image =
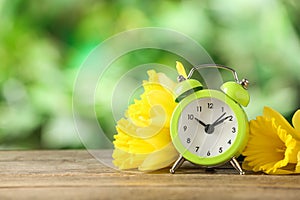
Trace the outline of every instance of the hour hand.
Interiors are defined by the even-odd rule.
[[[195,117],[194,119],[202,125],[202,126],[207,127],[208,125],[203,122],[199,119]]]

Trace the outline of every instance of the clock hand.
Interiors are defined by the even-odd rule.
[[[213,126],[211,130],[210,126],[212,126],[210,124],[206,124],[197,118],[194,119],[206,128],[204,129],[206,133],[211,134],[214,130]]]
[[[211,124],[212,125],[216,125],[214,124],[218,123],[219,120],[226,115],[226,112],[222,114],[216,121]]]
[[[206,128],[205,127],[205,132],[209,134],[213,133],[214,132],[214,128],[217,123],[219,122],[222,117],[224,117],[225,114],[226,116],[226,112],[224,113],[216,120],[212,124],[208,124]]]
[[[209,124],[205,131],[206,131],[206,133],[210,134],[214,132],[215,128],[215,126],[216,126],[222,123],[229,118],[233,117],[232,116],[228,116],[222,119],[222,116],[223,118],[226,114],[226,112],[222,114],[216,121],[211,124]]]
[[[211,124],[206,124],[199,119],[195,117],[194,119],[198,122],[203,126],[205,127],[205,132],[208,134],[210,134],[214,132],[214,128],[215,126],[220,124],[224,122],[227,119],[231,117],[232,116],[228,116],[222,119],[222,116],[223,118],[225,114],[226,116],[226,112],[222,114],[216,121]]]
[[[229,118],[233,117],[232,116],[228,116],[224,118],[214,122],[213,124],[209,125],[208,126],[207,131],[206,129],[206,133],[210,134],[214,132],[215,128],[215,126],[216,126],[222,123]]]
[[[194,119],[202,125],[202,126],[206,127],[209,126],[197,118],[195,117]]]
[[[215,126],[222,123],[229,118],[233,117],[232,116],[228,116],[220,120],[213,124],[213,126]]]

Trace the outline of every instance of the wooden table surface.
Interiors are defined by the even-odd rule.
[[[168,173],[168,168],[154,173],[126,172],[121,172],[110,168],[102,164],[92,156],[85,150],[60,150],[58,151],[4,151],[0,152],[0,199],[108,199],[161,199],[165,200],[170,199],[284,199],[300,199],[300,175],[293,175],[275,176],[260,174],[248,174],[241,176],[235,170],[226,167],[215,170],[215,172],[207,172],[204,170],[187,165],[182,168],[174,175]]]

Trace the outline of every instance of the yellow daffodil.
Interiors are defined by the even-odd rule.
[[[148,71],[149,80],[143,82],[144,93],[140,96],[140,100],[135,100],[133,104],[129,106],[125,114],[125,118],[120,119],[117,123],[116,128],[118,133],[115,137],[114,144],[115,148],[113,153],[114,165],[120,169],[132,169],[137,168],[142,171],[148,171],[160,169],[170,165],[177,159],[178,155],[171,141],[169,126],[171,115],[176,105],[172,91],[177,84],[162,73],[157,73],[153,70]]]
[[[258,171],[262,171],[268,174],[287,174],[300,173],[300,109],[295,113],[292,120],[293,127],[289,124],[283,116],[271,108],[265,107],[264,109],[263,116],[259,116],[254,120],[250,120],[250,135],[248,143],[243,153],[245,157],[243,164],[243,168],[247,170]]]

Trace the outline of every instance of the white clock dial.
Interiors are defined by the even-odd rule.
[[[200,98],[202,99],[197,99],[189,103],[182,111],[179,118],[178,129],[178,135],[181,142],[185,148],[193,154],[202,157],[213,157],[218,156],[222,154],[231,147],[235,140],[238,130],[238,123],[235,115],[231,108],[227,104],[220,100],[215,98]]]

